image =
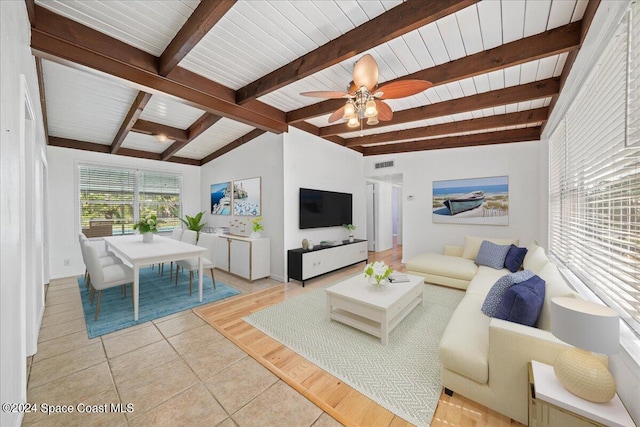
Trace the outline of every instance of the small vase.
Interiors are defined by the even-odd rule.
[[[261,233],[255,231],[250,234],[250,238],[255,239],[257,239],[261,237]]]
[[[350,234],[349,237],[349,242],[354,242],[354,238],[353,234]]]
[[[144,243],[149,243],[153,242],[153,234],[155,233],[149,232],[145,232],[147,233],[142,233]]]
[[[372,275],[373,276],[368,276],[368,280],[371,285],[375,288],[377,289],[381,289],[385,287],[388,282],[387,279],[382,279],[378,280]]]

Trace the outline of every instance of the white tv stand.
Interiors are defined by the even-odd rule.
[[[293,279],[302,282],[303,287],[306,280],[361,262],[367,262],[368,258],[367,240],[355,240],[352,242],[345,240],[341,245],[329,246],[317,246],[310,250],[305,250],[301,248],[289,250],[287,256],[288,266],[287,281]]]

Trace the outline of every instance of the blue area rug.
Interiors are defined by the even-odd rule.
[[[198,306],[240,294],[241,292],[223,283],[216,281],[216,287],[214,291],[211,277],[204,275],[203,294],[203,301],[199,302],[198,291],[197,272],[194,272],[193,289],[193,294],[189,296],[189,274],[184,272],[179,273],[178,286],[175,288],[175,277],[171,282],[167,271],[162,277],[157,269],[153,270],[149,267],[140,269],[139,316],[138,321],[134,321],[131,294],[131,286],[127,285],[127,295],[125,299],[119,286],[103,290],[98,321],[95,320],[95,304],[97,300],[97,291],[94,298],[94,305],[91,305],[89,298],[90,293],[85,286],[85,281],[83,275],[78,279],[86,325],[89,339],[96,337]]]

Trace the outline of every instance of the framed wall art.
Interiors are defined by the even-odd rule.
[[[212,184],[210,194],[211,192],[210,206],[212,215],[231,215],[232,183],[230,182],[224,182],[222,183]]]
[[[509,225],[509,187],[508,176],[491,177],[440,181],[433,181],[432,196],[432,218],[434,223],[473,224],[480,225]]]
[[[261,177],[256,177],[247,179],[239,180],[233,182],[233,196],[232,201],[233,211],[233,215],[242,216],[261,216]]]

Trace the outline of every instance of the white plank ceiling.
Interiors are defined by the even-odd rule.
[[[301,96],[300,92],[325,90],[344,91],[352,77],[353,63],[367,52],[377,60],[381,83],[553,29],[582,19],[589,0],[483,0],[477,3],[262,96],[257,99],[286,113],[317,103],[319,99]],[[181,67],[234,90],[245,86],[401,4],[402,0],[286,0],[270,1],[238,0],[179,63]],[[104,145],[111,144],[138,91],[138,86],[99,73],[71,68],[44,59],[43,69],[49,136]],[[160,56],[199,4],[199,0],[147,0],[137,1],[91,0],[36,0],[36,4],[155,56]],[[387,101],[395,112],[461,98],[560,76],[568,59],[563,53],[435,87],[414,96]],[[551,97],[388,126],[382,122],[375,128],[341,134],[342,139],[473,119],[550,106]],[[187,159],[201,160],[251,131],[255,127],[224,117],[173,155]],[[185,131],[206,112],[173,97],[154,92],[139,118]],[[159,143],[151,136],[129,132],[121,147],[161,154],[174,142]],[[328,114],[306,120],[318,129],[327,126]],[[535,126],[528,124],[479,131],[475,133]]]

